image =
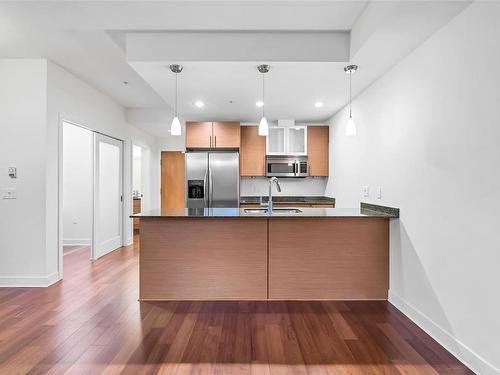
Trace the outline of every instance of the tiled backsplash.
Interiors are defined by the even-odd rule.
[[[325,177],[309,177],[305,178],[279,178],[279,182],[281,186],[282,192],[278,193],[274,185],[273,188],[273,195],[278,195],[291,196],[295,195],[300,196],[323,196],[325,193],[326,184],[328,179]],[[240,196],[253,196],[268,195],[268,179],[264,177],[242,177],[240,184]]]

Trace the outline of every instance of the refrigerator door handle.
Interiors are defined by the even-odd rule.
[[[208,182],[208,178],[207,180],[208,174],[208,169],[205,170],[204,179],[204,198],[203,197],[204,201],[205,207],[208,207],[208,195],[207,190],[210,191],[209,189]]]
[[[209,169],[209,191],[210,195],[209,206],[211,209],[213,202],[213,185],[212,170],[210,166]]]

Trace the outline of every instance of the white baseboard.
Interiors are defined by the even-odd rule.
[[[90,246],[91,242],[91,239],[63,239],[63,246]]]
[[[500,374],[500,370],[494,366],[457,339],[450,333],[437,324],[427,316],[403,300],[400,296],[393,292],[389,291],[389,302],[393,305],[428,334],[430,336],[451,353],[458,359],[473,371],[478,374],[487,375]]]
[[[17,277],[13,276],[9,277],[0,276],[0,287],[47,287],[59,281],[59,272],[55,272],[45,277],[37,277],[21,276]]]

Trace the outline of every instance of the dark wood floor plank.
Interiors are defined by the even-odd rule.
[[[252,375],[407,374],[432,374],[467,375],[472,373],[433,339],[386,301],[264,302],[241,301],[222,302],[138,302],[138,246],[122,248],[94,262],[89,260],[88,248],[73,248],[64,255],[65,280],[47,288],[0,288],[0,374],[99,374]]]

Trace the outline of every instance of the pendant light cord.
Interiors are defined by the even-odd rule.
[[[177,117],[178,113],[177,114],[177,109],[178,91],[178,82],[177,84],[178,73],[175,73],[175,117]]]
[[[349,117],[352,118],[352,71],[349,71],[349,75],[350,79],[349,78],[350,88],[349,107]]]
[[[262,117],[265,117],[265,73],[262,73],[262,99],[263,103],[262,110]]]

